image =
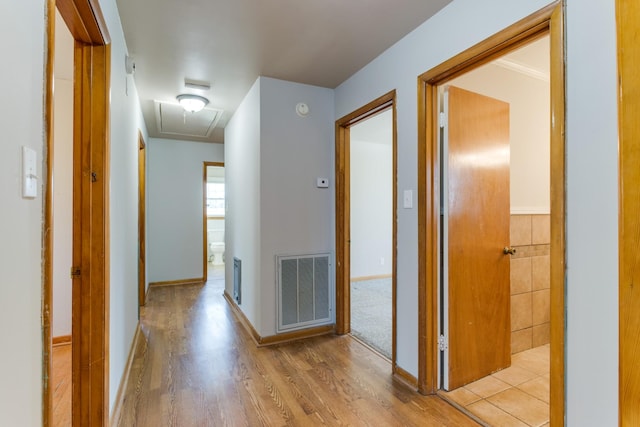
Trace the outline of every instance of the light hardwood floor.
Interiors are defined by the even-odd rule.
[[[71,426],[71,393],[72,389],[71,384],[71,352],[72,348],[71,344],[58,345],[53,347],[52,358],[52,371],[51,384],[53,395],[53,427],[66,427]]]
[[[207,285],[195,285],[158,287],[151,289],[141,319],[141,339],[137,345],[119,419],[112,423],[118,426],[257,426],[363,425],[374,426],[478,426],[474,422],[437,396],[422,396],[391,378],[389,362],[348,336],[324,336],[287,344],[258,348],[235,317],[223,297],[223,278],[221,272],[213,272]]]

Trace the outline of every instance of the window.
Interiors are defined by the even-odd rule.
[[[219,216],[224,217],[225,213],[225,187],[224,183],[216,183],[209,182],[207,185],[207,216]]]

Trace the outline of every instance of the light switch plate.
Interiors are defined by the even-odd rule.
[[[413,191],[411,190],[404,190],[403,195],[403,208],[408,209],[412,209],[413,207]]]
[[[23,198],[37,198],[37,152],[34,150],[27,147],[23,147],[22,154],[22,165],[23,169],[22,188],[22,192]]]

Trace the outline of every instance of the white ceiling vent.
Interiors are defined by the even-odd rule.
[[[195,137],[208,138],[215,127],[223,112],[222,110],[207,108],[195,113],[186,112],[181,105],[174,103],[154,101],[156,120],[158,131],[160,135],[174,138],[182,136],[191,138]]]

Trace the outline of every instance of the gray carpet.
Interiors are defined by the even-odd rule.
[[[351,282],[351,334],[375,349],[390,359],[392,351],[392,278],[363,281]]]

